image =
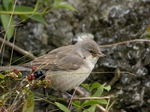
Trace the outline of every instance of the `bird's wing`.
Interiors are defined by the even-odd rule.
[[[73,52],[73,47],[71,44],[70,46],[66,46],[58,48],[54,50],[43,56],[41,56],[28,63],[24,64],[24,66],[31,66],[29,67],[35,66],[41,69],[55,71],[60,70],[64,71],[62,70],[75,70],[79,68],[83,63],[84,65],[84,61],[77,55],[75,55],[71,52]]]
[[[76,70],[80,68],[81,66],[85,64],[83,59],[77,55],[69,54],[67,55],[61,59],[57,61],[56,61],[55,65],[52,70],[53,71],[62,70],[60,71],[66,70],[64,71]]]

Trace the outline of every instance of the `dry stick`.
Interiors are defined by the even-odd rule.
[[[98,104],[96,106],[103,112],[107,112],[105,108],[102,106]]]
[[[70,99],[68,106],[68,108],[71,108],[72,104],[71,106],[71,103],[76,92],[76,90],[78,86],[77,86],[74,91],[71,98]]]
[[[14,48],[16,36],[16,30],[15,28],[14,35],[13,44],[12,42],[13,46],[11,52],[10,61],[9,65],[11,65],[12,60],[13,56]]]
[[[84,97],[77,98],[75,97],[70,99],[75,100],[97,100],[106,99],[110,99],[112,97],[110,96],[106,96],[102,97]]]
[[[14,50],[15,50],[22,54],[27,56],[28,57],[32,59],[33,59],[37,58],[32,54],[25,50],[24,50],[17,46],[1,38],[0,37],[0,42],[3,43],[8,46],[14,48]]]
[[[150,42],[150,40],[148,39],[135,39],[133,40],[125,41],[112,44],[106,45],[101,45],[100,48],[104,48],[116,46],[124,44],[127,44],[133,42]]]

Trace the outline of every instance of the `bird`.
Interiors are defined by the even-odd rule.
[[[72,45],[63,46],[55,49],[44,55],[36,58],[32,61],[25,64],[22,66],[28,67],[35,66],[39,69],[41,69],[45,71],[46,78],[45,76],[45,78],[51,81],[51,83],[50,87],[56,90],[64,92],[64,91],[68,91],[78,86],[87,79],[90,74],[94,68],[99,58],[105,56],[101,51],[99,46],[94,40],[90,39],[85,39],[85,40],[77,42],[76,44]]]

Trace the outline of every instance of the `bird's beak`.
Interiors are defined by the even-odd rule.
[[[93,54],[94,57],[102,57],[106,56],[106,55],[100,52],[101,53]]]
[[[100,57],[105,57],[106,55],[102,53],[98,53],[97,56]]]

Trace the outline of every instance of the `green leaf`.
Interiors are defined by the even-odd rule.
[[[22,21],[24,21],[28,19],[28,17],[24,15],[19,15],[19,17],[20,17]]]
[[[45,20],[42,16],[43,15],[32,15],[28,17],[36,21],[40,22],[45,25],[47,24]]]
[[[84,110],[83,112],[95,112],[96,108],[96,105],[93,105],[89,108]]]
[[[104,89],[104,85],[100,85],[96,91],[92,96],[94,97],[98,97],[102,95]]]
[[[20,15],[20,16],[22,20],[27,20],[25,19],[30,18],[45,25],[47,24],[45,20],[42,16],[43,15],[37,14],[27,15],[23,14],[25,15]],[[32,7],[22,6],[18,6],[15,8],[15,12],[33,12],[34,9]]]
[[[83,87],[89,91],[90,91],[90,84],[81,84]]]
[[[102,100],[99,100],[99,104],[108,104],[108,101],[104,99],[100,99]]]
[[[64,105],[60,103],[56,102],[55,101],[56,106],[64,112],[70,112],[70,110]]]
[[[81,102],[77,100],[76,100],[72,103],[76,108],[77,109],[79,110],[81,108],[80,104],[81,106]]]
[[[100,86],[102,85],[97,82],[96,82],[92,84],[90,88],[91,91],[94,89],[99,87]]]
[[[5,10],[7,10],[7,11],[12,9],[13,3],[14,0],[2,0],[2,4],[3,4]]]
[[[32,12],[34,9],[32,7],[24,6],[16,6],[14,10],[14,12]]]
[[[101,100],[87,100],[80,106],[85,107],[90,105],[99,104],[107,104],[107,100],[103,99]]]
[[[10,15],[2,14],[0,16],[2,23],[3,26],[5,30],[7,36],[7,40],[10,40],[13,35],[14,31],[14,27],[15,27],[14,23],[14,19],[12,17],[11,20],[10,19]],[[10,21],[10,25],[8,27],[9,22]]]
[[[23,107],[23,108],[22,112],[34,112],[34,94],[31,92],[33,91],[27,90],[27,98]]]
[[[65,2],[63,2],[60,0],[55,0],[53,4],[53,7],[57,9],[61,8],[62,9],[68,9],[73,11],[77,11],[74,7],[69,4]]]
[[[0,79],[4,79],[5,77],[1,72],[0,75]]]
[[[104,86],[104,89],[108,91],[112,90],[111,89],[111,86]]]
[[[3,7],[4,6],[0,5],[0,11],[4,11]]]

